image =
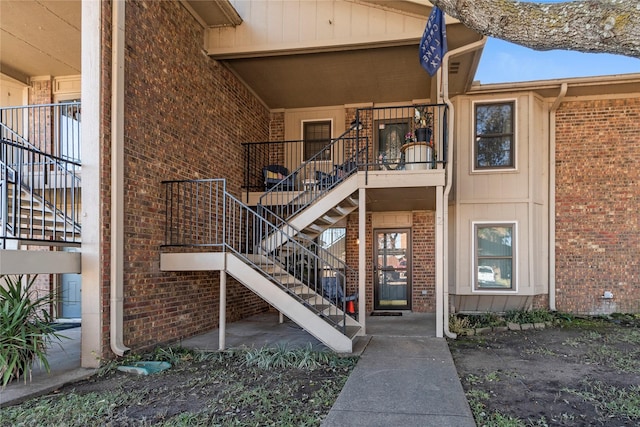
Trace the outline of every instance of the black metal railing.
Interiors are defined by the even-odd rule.
[[[165,188],[165,200],[166,210],[164,247],[199,247],[232,252],[276,285],[290,294],[344,333],[346,329],[344,301],[338,295],[344,295],[347,279],[357,278],[357,272],[310,239],[293,239],[285,227],[278,227],[226,191],[226,181],[222,179],[167,181],[162,183]],[[341,292],[336,292],[326,288],[327,278],[334,278]],[[301,293],[294,290],[301,284],[307,286],[312,293]],[[321,303],[330,301],[332,306],[326,307]]]
[[[316,171],[330,174],[355,152],[359,152],[357,167],[361,171],[386,170],[426,170],[443,168],[447,160],[447,104],[421,104],[404,106],[360,108],[356,112],[356,122],[362,127],[351,129],[345,134],[333,140],[314,156],[304,162],[304,141],[258,142],[243,144],[245,168],[243,190],[250,192],[281,191],[301,191],[309,188],[317,180]],[[271,177],[267,177],[269,166],[275,167]]]
[[[370,137],[372,144],[368,149],[370,161],[366,166],[366,170],[426,170],[442,168],[447,161],[447,120],[448,108],[446,104],[420,104],[403,106],[362,108],[357,111],[357,117],[360,122],[369,124],[358,135]]]
[[[50,244],[63,244],[78,245],[80,241],[80,168],[80,102],[0,108],[0,195],[2,202],[0,213],[0,234],[3,244],[8,240],[17,240]]]

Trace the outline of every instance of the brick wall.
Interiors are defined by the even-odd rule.
[[[180,273],[161,272],[159,268],[160,246],[163,242],[164,200],[162,180],[226,177],[228,189],[238,196],[243,176],[242,141],[266,141],[269,136],[269,112],[226,68],[202,54],[203,30],[178,1],[128,1],[126,5],[125,118],[125,167],[124,336],[125,345],[138,349],[196,334],[218,326],[219,274],[214,272]],[[102,180],[103,247],[103,291],[104,353],[108,355],[110,240],[110,139],[110,5],[103,2],[103,69]],[[267,309],[266,303],[229,277],[227,285],[228,321],[233,321]]]
[[[638,215],[640,207],[640,98],[636,98],[564,102],[557,113],[556,138],[556,281],[558,310],[578,313],[640,312],[640,223]],[[613,300],[605,300],[600,297],[608,290],[614,294]]]
[[[412,291],[413,296],[412,305],[412,310],[418,312],[435,312],[435,212],[420,211],[413,213],[412,242],[412,282],[413,286]],[[422,291],[426,291],[426,295],[422,295]]]

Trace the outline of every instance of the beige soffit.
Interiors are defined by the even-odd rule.
[[[223,27],[241,25],[242,19],[231,3],[227,0],[181,0],[184,5],[200,23],[203,27],[208,28]]]
[[[81,1],[47,0],[0,0],[0,72],[24,83],[28,83],[29,77],[43,75],[59,76],[81,74],[81,56],[80,52],[81,34]]]

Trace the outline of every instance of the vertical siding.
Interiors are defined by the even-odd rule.
[[[456,170],[454,187],[455,203],[451,238],[455,238],[454,247],[449,252],[455,254],[455,262],[450,264],[450,282],[453,293],[460,295],[475,295],[472,299],[478,303],[469,302],[472,306],[487,307],[495,304],[496,298],[482,295],[507,294],[513,295],[513,304],[522,304],[522,297],[548,292],[547,268],[548,260],[548,136],[545,103],[530,92],[472,97],[461,97],[456,101],[457,133],[455,149]],[[474,293],[473,286],[474,245],[473,222],[516,222],[514,284],[517,291],[486,291]],[[473,171],[474,153],[474,102],[495,102],[515,100],[515,114],[514,121],[516,168],[511,170]],[[463,298],[458,300],[464,306],[468,305]]]
[[[210,29],[207,33],[208,46],[211,50],[232,48],[240,50],[265,49],[280,47],[330,45],[377,40],[384,41],[393,38],[419,38],[424,30],[425,17],[419,17],[371,4],[347,1],[307,0],[238,0],[231,2],[243,19],[243,23],[238,26]]]

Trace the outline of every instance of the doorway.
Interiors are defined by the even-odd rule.
[[[70,319],[70,318],[79,319],[82,317],[81,302],[81,274],[70,273],[60,274],[60,305],[59,318]],[[64,250],[68,252],[79,252],[79,248],[65,248]]]
[[[376,229],[374,233],[374,310],[404,310],[411,309],[411,267],[410,263],[411,233],[411,229]]]

